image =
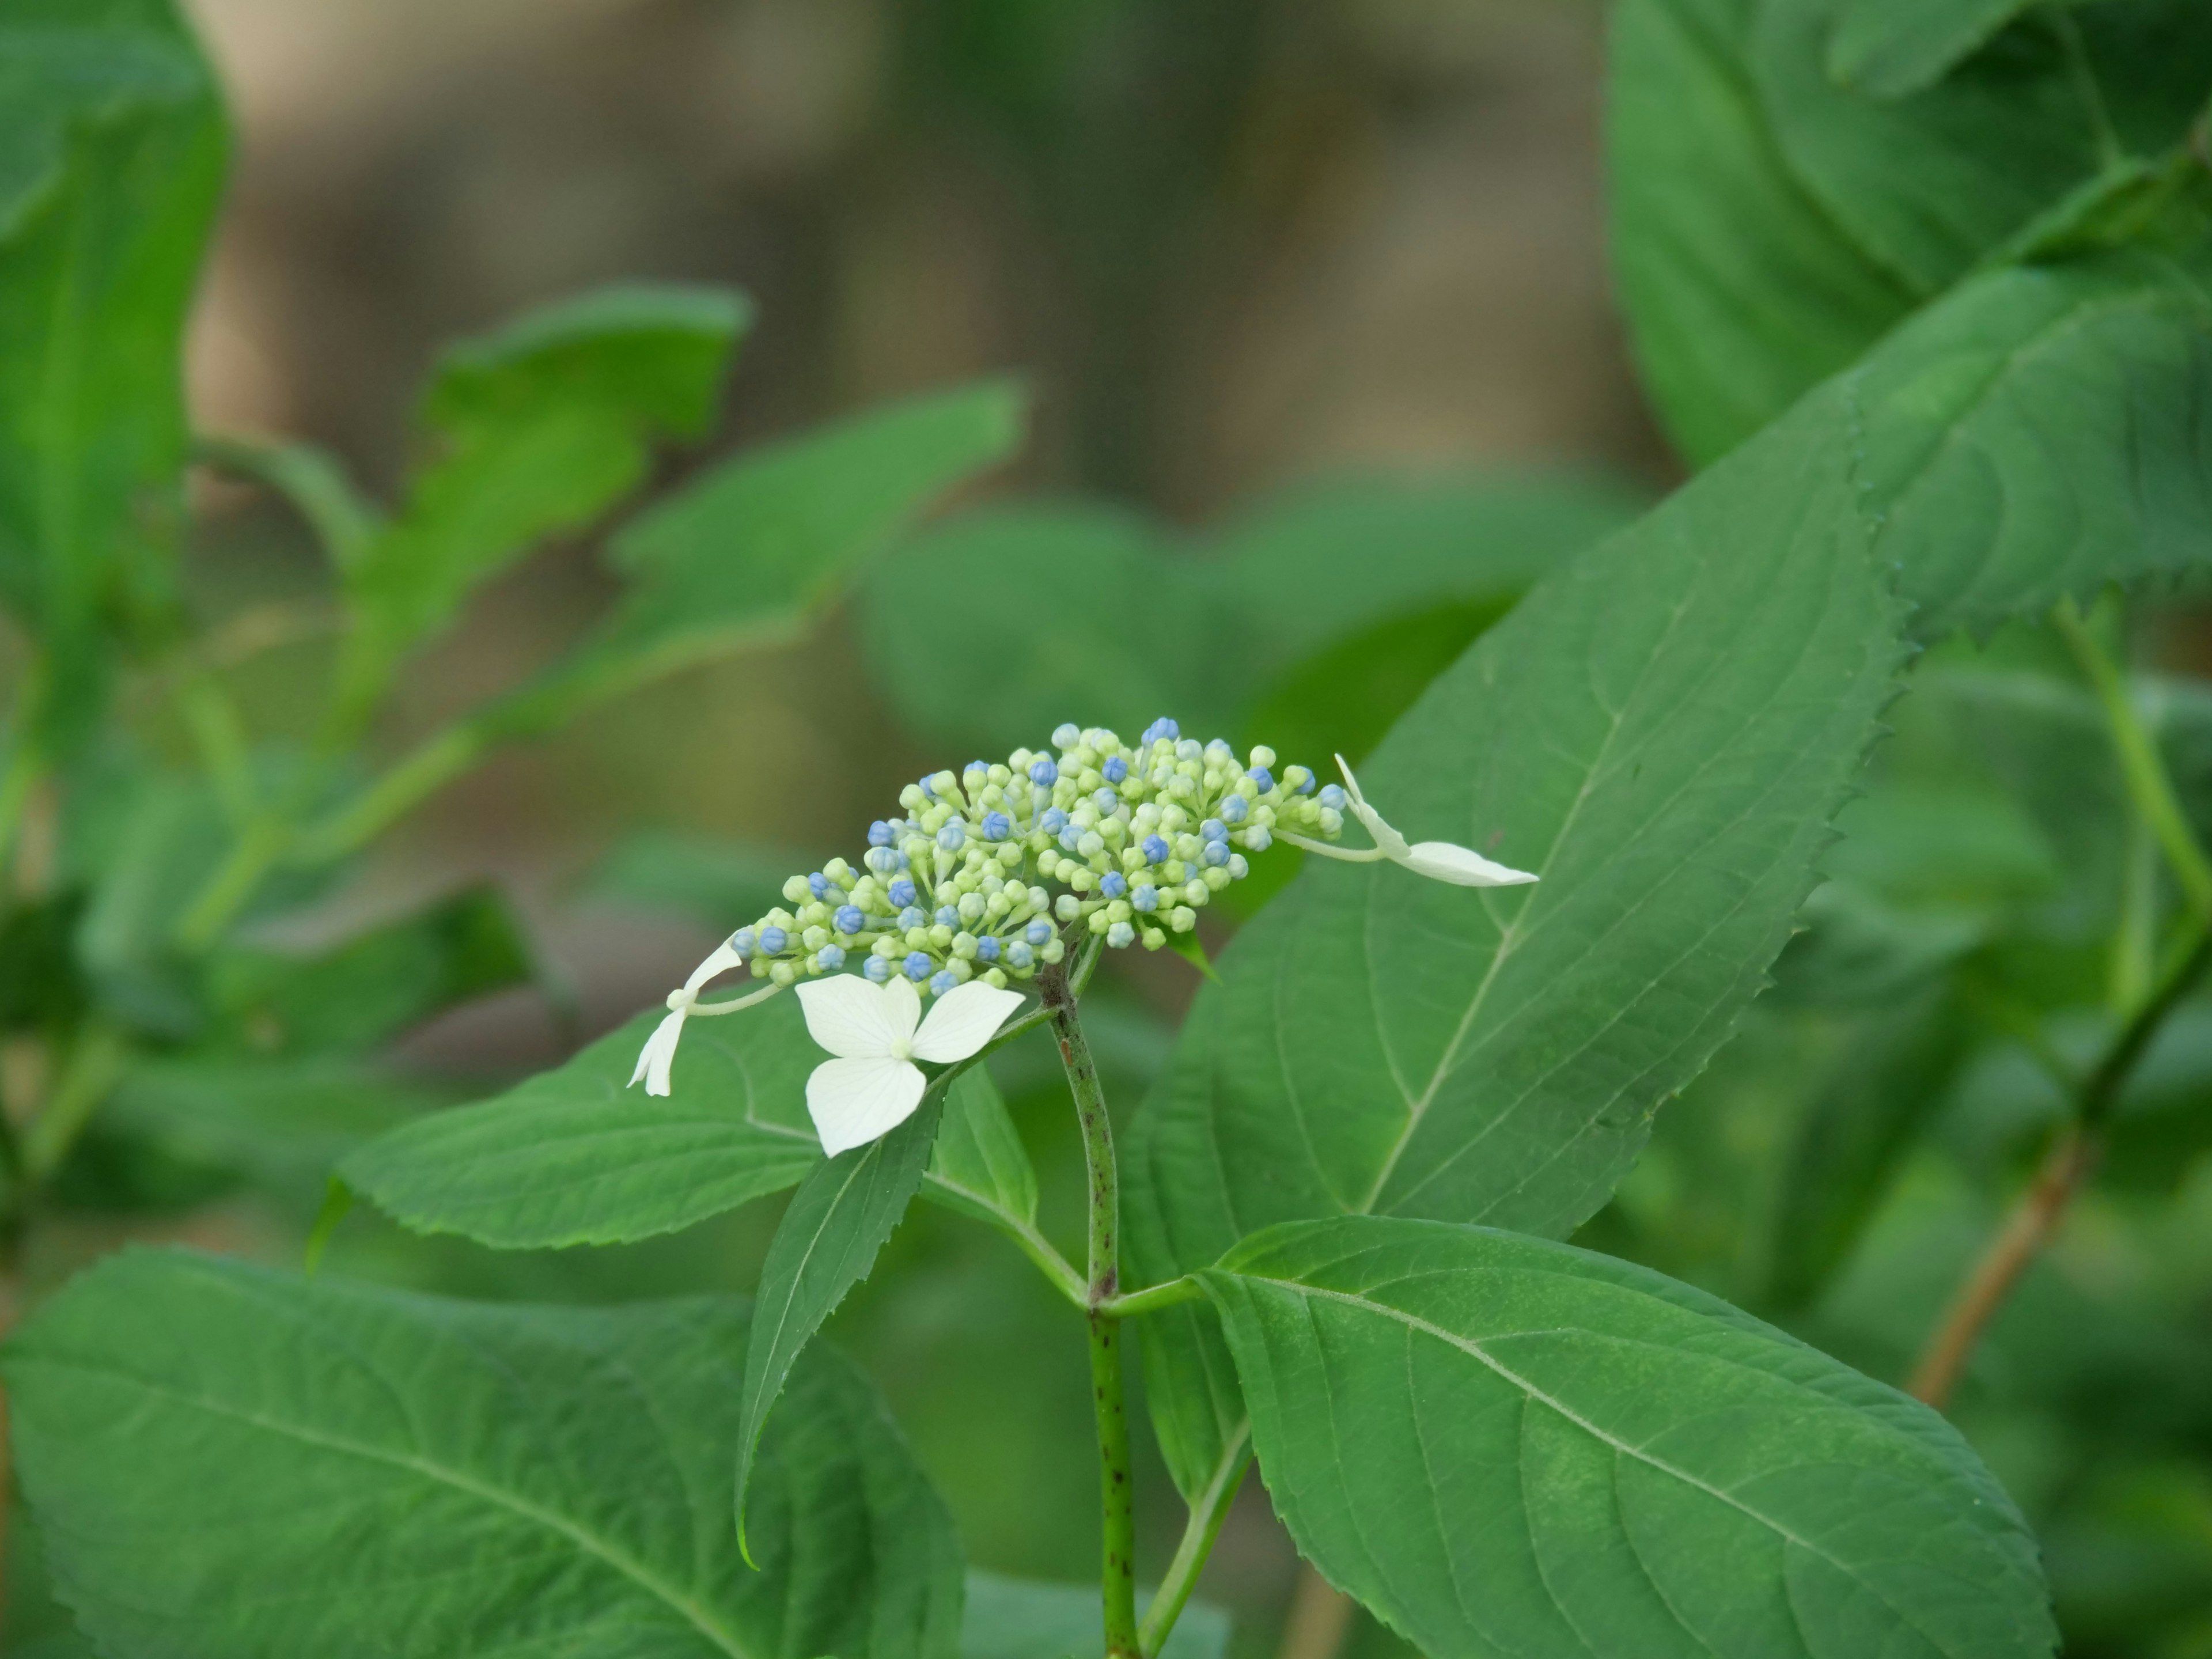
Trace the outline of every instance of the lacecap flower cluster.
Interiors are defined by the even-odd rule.
[[[871,824],[868,850],[857,867],[841,858],[785,884],[786,903],[730,937],[729,947],[755,976],[784,988],[823,974],[856,970],[879,984],[900,975],[939,995],[975,978],[1002,988],[1064,958],[1066,934],[1085,928],[1110,948],[1157,947],[1195,927],[1197,912],[1249,871],[1248,855],[1264,853],[1279,834],[1334,842],[1344,828],[1345,792],[1301,765],[1278,766],[1273,750],[1258,746],[1242,757],[1220,738],[1202,744],[1163,718],[1130,744],[1109,730],[1060,726],[1048,750],[1017,749],[1005,763],[939,771],[902,790],[902,815]]]

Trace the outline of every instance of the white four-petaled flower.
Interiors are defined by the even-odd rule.
[[[922,1019],[919,995],[911,981],[898,976],[880,986],[857,975],[839,973],[797,985],[810,1035],[834,1057],[816,1067],[806,1083],[807,1106],[826,1154],[832,1156],[880,1138],[913,1114],[926,1091],[927,1080],[915,1060],[948,1065],[971,1058],[987,1044],[1024,999],[1020,994],[972,980],[939,995]]]

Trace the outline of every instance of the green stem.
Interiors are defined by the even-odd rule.
[[[214,944],[249,902],[263,880],[287,851],[295,832],[292,824],[283,816],[271,812],[258,815],[246,826],[225,861],[200,889],[175,927],[175,942],[188,951],[201,952]]]
[[[1186,1276],[1139,1291],[1115,1296],[1103,1305],[1115,1316],[1124,1318],[1139,1316],[1170,1307],[1203,1299],[1203,1292],[1196,1280]]]
[[[1103,1626],[1107,1659],[1141,1659],[1134,1585],[1134,1507],[1119,1317],[1107,1310],[1118,1291],[1118,1182],[1110,1121],[1095,1063],[1078,1018],[1073,984],[1086,976],[1090,951],[1079,954],[1072,972],[1056,966],[1040,977],[1043,1006],[1048,1009],[1084,1138],[1088,1176],[1086,1318],[1101,1466],[1102,1558]]]
[[[345,805],[301,833],[297,856],[307,863],[321,863],[342,857],[360,847],[428,796],[476,764],[487,745],[482,732],[465,723],[447,728],[422,743]]]
[[[34,1188],[56,1171],[119,1077],[128,1049],[119,1031],[97,1021],[85,1026],[76,1039],[52,1092],[22,1137],[21,1157],[26,1183]]]
[[[2129,694],[2124,677],[2069,599],[2053,608],[2053,620],[2096,692],[2103,707],[2130,799],[2160,843],[2192,913],[2201,921],[2212,921],[2212,866],[2181,808],[2159,750]]]
[[[1250,1463],[1248,1425],[1227,1450],[1206,1488],[1191,1505],[1186,1527],[1174,1559],[1146,1612],[1139,1629],[1139,1645],[1147,1659],[1158,1655],[1194,1589],[1200,1574],[1211,1553]]]

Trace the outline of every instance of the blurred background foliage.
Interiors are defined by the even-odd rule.
[[[481,544],[474,586],[376,611],[421,652],[362,667],[367,775],[411,756],[456,776],[343,868],[277,878],[220,951],[181,975],[169,951],[209,787],[81,770],[58,899],[11,911],[0,994],[15,1030],[69,1026],[94,1005],[128,1035],[26,1241],[27,1296],[126,1237],[166,1236],[295,1261],[337,1156],[402,1115],[489,1091],[645,1006],[793,872],[856,845],[906,778],[1087,720],[1138,726],[1155,714],[1310,761],[1364,753],[1425,684],[1550,566],[1626,520],[1680,474],[1635,386],[1607,289],[1600,138],[1604,8],[1576,0],[193,0],[235,126],[229,187],[187,337],[192,428],[312,441],[395,515],[366,518],[299,452],[210,447],[192,475],[180,605],[202,638],[253,637],[216,672],[273,764],[306,741],[331,664],[326,563],[374,611],[339,547],[398,565]],[[1771,992],[1582,1239],[1706,1286],[1894,1382],[2065,1111],[2058,1073],[2103,1041],[2114,981],[2142,965],[2108,943],[2157,874],[2145,830],[2129,818],[2095,700],[2052,636],[2026,626],[1929,653]],[[1995,1328],[1954,1413],[2039,1525],[2075,1653],[2203,1659],[2212,1638],[2212,1001],[2167,1027],[2121,1104],[2104,1174]],[[1079,1580],[1093,1567],[1097,1525],[1082,1347],[1046,1285],[989,1234],[921,1206],[832,1329],[880,1381],[984,1569]],[[645,1246],[538,1255],[419,1239],[356,1212],[331,1238],[331,1270],[492,1297],[599,1300],[753,1284],[775,1203]],[[544,514],[434,547],[441,476],[501,465],[517,409],[562,408],[613,471]],[[1200,1593],[1236,1616],[1232,1653],[1323,1659],[1334,1616],[1309,1594],[1285,1647],[1297,1562],[1254,1484],[1228,1524]],[[2212,649],[2185,594],[2131,629],[2158,733],[2199,826],[2212,824],[2212,700],[2190,675]],[[1091,1025],[1118,1112],[1143,1099],[1195,976],[1180,960],[1127,953]],[[1080,1206],[1081,1150],[1043,1046],[995,1061],[1066,1249]],[[174,680],[137,674],[117,704],[138,749],[174,769],[201,751]],[[76,1652],[18,1516],[7,1623],[16,1651]],[[1844,362],[1922,293],[1870,289],[1826,306],[1804,377]],[[636,343],[613,393],[561,353],[583,336]],[[1142,1470],[1143,1534],[1164,1556],[1180,1510],[1157,1464]],[[684,586],[713,556],[751,574],[744,592]],[[845,554],[808,565],[775,539],[789,526]],[[950,487],[950,505],[885,552],[891,528]],[[817,506],[823,469],[863,480],[855,499]],[[1795,388],[1728,387],[1759,419]],[[1361,1614],[1342,1650],[1394,1650]],[[309,787],[342,801],[361,777],[343,766]],[[564,468],[554,421],[530,465]],[[1735,434],[1683,433],[1698,460]]]

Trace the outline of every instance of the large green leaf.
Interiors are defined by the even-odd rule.
[[[485,713],[483,726],[495,736],[541,731],[582,705],[676,668],[746,646],[792,638],[836,600],[862,566],[950,489],[1012,455],[1024,435],[1024,398],[1012,384],[992,380],[871,410],[819,430],[754,450],[712,469],[622,531],[612,544],[613,562],[629,586],[603,627],[536,680]]]
[[[155,1659],[527,1654],[671,1659],[682,1656],[950,1656],[957,1637],[962,1566],[949,1520],[867,1382],[825,1349],[803,1359],[762,1452],[750,1536],[757,1573],[739,1561],[727,1494],[747,1323],[740,1304],[702,1298],[605,1310],[483,1305],[321,1283],[195,1255],[135,1251],[108,1259],[48,1304],[9,1345],[5,1365],[16,1453],[64,1594],[104,1650]]]
[[[746,301],[729,289],[635,286],[600,291],[536,311],[487,337],[459,344],[440,360],[420,419],[434,447],[410,483],[404,507],[343,571],[358,621],[349,671],[363,696],[398,654],[448,621],[469,593],[547,537],[583,529],[643,479],[654,439],[699,437],[713,416],[729,355],[750,316]]]
[[[735,1488],[740,1539],[749,1540],[744,1517],[763,1431],[800,1354],[852,1287],[866,1277],[884,1243],[902,1218],[927,1169],[945,1102],[942,1085],[928,1092],[912,1115],[881,1139],[819,1163],[802,1182],[781,1218],[764,1261],[756,1299],[755,1339],[748,1347],[739,1417]]]
[[[963,516],[908,545],[876,571],[865,588],[865,639],[877,680],[914,728],[942,742],[998,753],[1036,742],[1065,720],[1133,731],[1164,712],[1201,736],[1241,729],[1258,693],[1278,676],[1347,636],[1434,611],[1487,606],[1475,629],[1562,559],[1620,526],[1634,502],[1624,487],[1587,477],[1522,480],[1461,477],[1414,483],[1352,478],[1301,487],[1261,503],[1206,543],[1192,543],[1134,515],[1099,506],[1030,506]],[[1142,626],[1084,628],[1073,636],[1036,625],[1031,598],[1003,572],[1028,562],[1068,573],[1087,615],[1143,618]],[[945,641],[964,637],[988,641],[981,650],[947,651]]]
[[[180,507],[177,488],[185,440],[179,338],[221,185],[228,144],[218,92],[188,28],[168,0],[6,0],[0,3],[0,599],[44,648],[43,676],[27,691],[48,747],[70,748],[90,730],[104,684],[108,639],[124,615],[156,605],[168,586],[168,537]]]
[[[1899,97],[1923,89],[1942,78],[1963,58],[2039,0],[1842,0],[1833,14],[1833,27],[1828,38],[1826,68],[1836,81],[1876,97]]]
[[[1140,1276],[1152,1280],[1208,1265],[1246,1234],[1273,1223],[1352,1212],[1425,1216],[1564,1235],[1603,1203],[1644,1143],[1653,1110],[1700,1070],[1762,981],[1815,877],[1812,862],[1873,738],[1899,659],[1899,609],[1870,556],[1839,396],[1825,392],[1625,532],[1544,582],[1424,696],[1361,773],[1367,796],[1409,836],[1449,838],[1542,876],[1538,885],[1476,891],[1427,883],[1394,866],[1310,865],[1287,895],[1239,933],[1219,963],[1225,985],[1204,988],[1134,1138],[1128,1187],[1130,1242]],[[1145,1354],[1172,1468],[1187,1492],[1212,1477],[1234,1424],[1218,1411],[1223,1371],[1148,1331]]]
[[[2045,266],[2000,270],[1960,286],[1884,342],[1851,380],[1851,395],[1860,411],[1867,485],[1887,520],[1880,544],[1915,606],[1913,631],[1930,641],[1961,627],[1982,635],[2014,616],[2039,616],[2062,595],[2092,596],[2104,583],[2175,576],[2212,562],[2212,248],[2186,258],[2121,252]]]
[[[2100,177],[2130,169],[2178,144],[2212,83],[2212,15],[2191,0],[2136,0],[2083,9],[2063,28],[2038,15],[2006,32],[1944,81],[1908,98],[1879,98],[1835,80],[1827,58],[1848,0],[1627,0],[1616,20],[1611,94],[1616,256],[1625,303],[1652,392],[1677,439],[1694,460],[1711,459],[1870,346],[1885,330]]]
[[[960,1659],[1083,1659],[1100,1648],[1103,1638],[1102,1600],[1099,1587],[1024,1580],[972,1570],[967,1578],[967,1595],[960,1644]],[[1227,1613],[1202,1603],[1188,1603],[1157,1659],[1223,1659],[1231,1630]]]
[[[1277,1510],[1309,1559],[1436,1659],[1461,1656],[1623,1654],[1824,1659],[2034,1659],[2057,1646],[2033,1539],[2002,1489],[1939,1415],[1712,1297],[1646,1270],[1562,1245],[1473,1227],[1358,1217],[1282,1227],[1250,1240],[1200,1279],[1222,1316],[1251,1407],[1257,1455]]]
[[[975,1065],[963,1071],[947,1089],[944,1117],[933,1143],[924,1193],[947,1206],[995,1225],[1030,1227],[1036,1219],[1039,1195],[1036,1172],[1004,1101],[987,1067]]]
[[[805,1108],[804,1079],[822,1055],[807,1036],[796,998],[778,997],[734,1017],[690,1022],[674,1068],[672,1094],[659,1097],[627,1086],[643,1042],[665,1011],[652,1010],[589,1046],[565,1064],[489,1101],[427,1116],[357,1151],[341,1165],[342,1177],[407,1226],[425,1232],[456,1232],[495,1248],[526,1248],[626,1242],[676,1230],[801,1182],[822,1158]]]

